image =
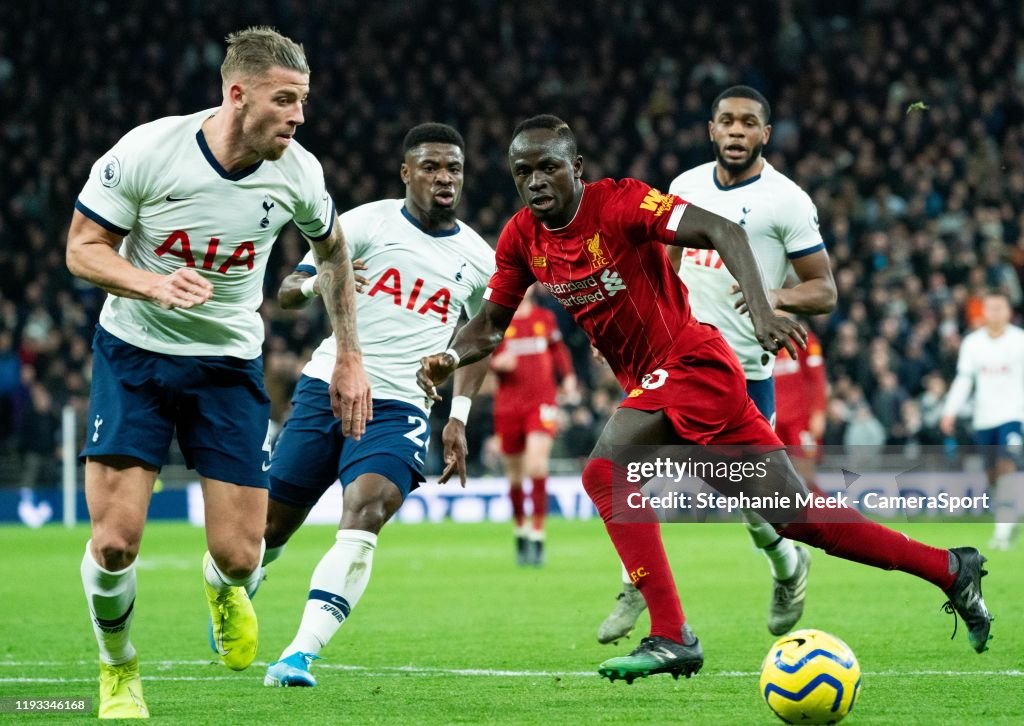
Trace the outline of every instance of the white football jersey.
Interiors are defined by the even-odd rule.
[[[714,162],[695,167],[679,176],[670,184],[669,191],[687,201],[740,224],[746,231],[768,289],[781,288],[785,282],[791,260],[823,250],[824,246],[818,227],[817,211],[809,196],[793,182],[766,162],[759,175],[733,186],[723,188],[717,181]],[[689,301],[696,317],[719,328],[741,362],[748,380],[764,380],[772,376],[774,357],[758,345],[749,315],[740,315],[733,306],[739,296],[731,292],[735,282],[716,250],[684,248],[679,273],[689,292]]]
[[[306,237],[316,240],[328,237],[337,214],[325,186],[322,168],[316,158],[293,140],[282,158],[232,172],[226,171],[212,155],[200,127],[217,109],[210,109],[187,116],[163,118],[133,129],[94,165],[75,208],[106,229],[125,236],[119,254],[140,269],[166,275],[181,267],[190,267],[213,283],[213,296],[208,302],[190,309],[167,310],[150,301],[108,295],[101,312],[100,324],[116,337],[143,349],[171,355],[226,355],[250,360],[260,355],[265,328],[258,312],[263,299],[262,286],[270,251],[282,228],[292,220]]]
[[[1011,324],[1000,337],[994,339],[984,327],[966,335],[960,346],[956,378],[951,386],[943,411],[948,415],[956,415],[967,401],[974,388],[973,425],[975,430],[991,429],[1006,423],[1024,421],[1024,330]]]
[[[425,230],[405,208],[403,199],[388,199],[365,204],[342,214],[339,219],[353,259],[363,259],[369,268],[361,274],[371,282],[357,298],[358,335],[373,398],[403,401],[427,410],[431,404],[415,381],[421,358],[448,348],[463,308],[471,318],[479,310],[489,278],[495,269],[494,252],[478,234],[459,220],[455,229],[441,232]],[[305,375],[329,382],[336,358],[336,342],[334,336],[324,339],[302,371]],[[304,258],[297,269],[316,274],[312,253]]]

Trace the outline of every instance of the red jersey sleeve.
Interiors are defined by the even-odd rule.
[[[812,334],[808,340],[801,367],[808,395],[808,411],[824,411],[827,403],[827,384],[821,344]]]
[[[571,356],[567,346],[564,342],[555,317],[553,313],[549,313],[547,322],[549,326],[548,345],[552,358],[556,372],[560,380],[575,372],[572,365]]]
[[[613,195],[608,203],[615,213],[607,216],[618,220],[624,237],[631,245],[641,245],[654,240],[667,244],[675,243],[675,230],[688,203],[673,194],[665,194],[643,182],[632,178],[618,180]]]
[[[535,278],[525,259],[523,250],[524,246],[516,226],[516,216],[505,225],[500,235],[495,252],[496,269],[489,282],[484,295],[484,299],[507,308],[517,309],[528,288],[535,282]]]

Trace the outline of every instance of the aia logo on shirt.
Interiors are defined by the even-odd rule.
[[[399,270],[395,268],[389,268],[376,282],[367,294],[370,298],[380,293],[391,296],[395,305],[408,309],[422,315],[426,315],[431,312],[438,313],[442,323],[446,323],[451,299],[451,291],[443,286],[429,295],[424,294],[423,288],[425,281],[421,278],[416,278],[407,296],[403,291],[401,275]]]
[[[585,248],[590,258],[591,266],[595,269],[606,266],[608,262],[601,247],[600,232],[596,232],[592,237],[585,239]]]
[[[232,267],[240,267],[248,271],[253,271],[256,255],[254,241],[243,241],[232,249],[229,243],[222,252],[220,246],[221,240],[216,237],[209,238],[205,252],[198,249],[193,253],[192,241],[185,230],[174,230],[161,245],[154,250],[155,254],[160,257],[167,255],[183,260],[185,267],[205,269],[226,275]],[[201,262],[197,262],[196,253],[202,253]]]

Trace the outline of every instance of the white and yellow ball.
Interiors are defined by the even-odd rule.
[[[842,720],[854,707],[861,685],[861,673],[859,664],[851,649],[841,639],[819,630],[805,629],[786,634],[772,645],[762,665],[760,681],[760,691],[766,703],[779,718],[788,723],[815,724],[834,724]]]

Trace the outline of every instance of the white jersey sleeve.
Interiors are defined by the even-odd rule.
[[[141,205],[146,196],[147,177],[150,167],[145,162],[144,152],[146,135],[143,126],[133,130],[120,139],[115,146],[93,164],[88,178],[75,205],[76,209],[90,219],[113,233],[124,236],[135,226]]]
[[[801,257],[824,249],[823,239],[820,233],[817,209],[810,197],[793,183],[791,192],[785,202],[779,206],[777,220],[775,224],[777,237],[782,242],[789,259]]]
[[[294,222],[296,226],[306,238],[316,241],[326,239],[330,234],[336,221],[336,211],[334,203],[327,191],[322,167],[316,159],[311,157],[312,163],[308,172],[299,179],[301,192],[296,203]]]

